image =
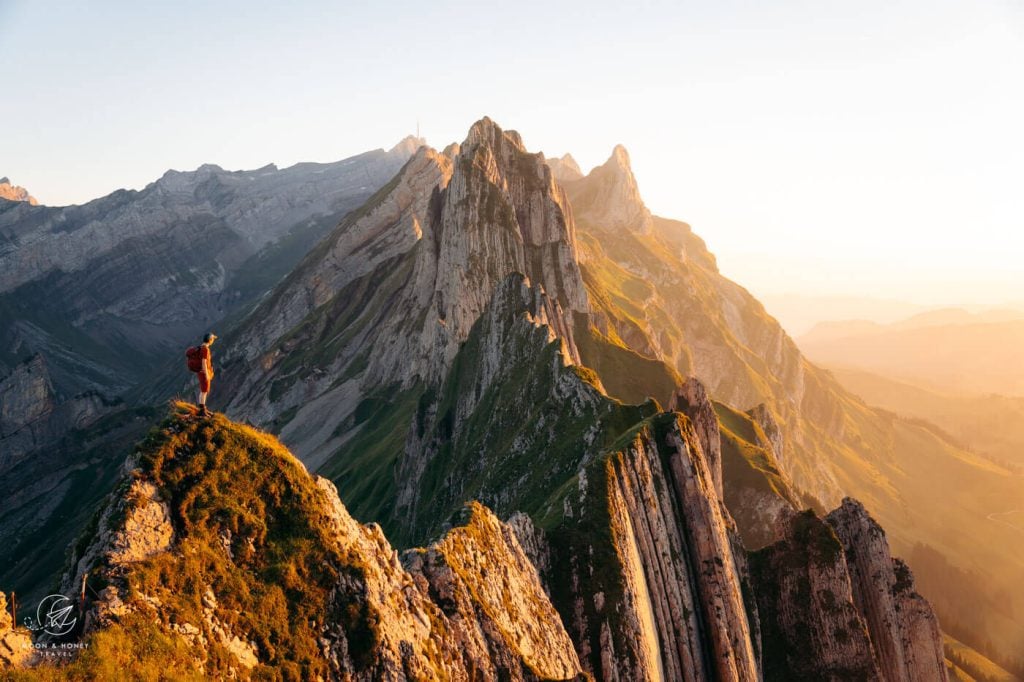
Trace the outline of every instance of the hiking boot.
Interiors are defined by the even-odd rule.
[[[198,414],[201,416],[209,416],[210,413],[206,405],[199,405],[198,408]]]

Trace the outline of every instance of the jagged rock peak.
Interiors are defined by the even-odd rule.
[[[631,168],[629,153],[622,145],[616,145],[610,157],[604,164],[593,169],[587,177],[576,183],[572,193],[573,204],[578,219],[586,225],[596,228],[610,230],[628,229],[641,234],[648,234],[653,228],[653,218],[641,198],[636,180]]]
[[[567,153],[561,157],[548,159],[547,162],[556,180],[563,183],[575,181],[583,178],[584,176],[578,164],[571,154]]]
[[[29,194],[25,188],[11,183],[7,176],[0,178],[0,199],[18,202],[25,202],[33,206],[38,205],[37,200]]]
[[[472,125],[462,146],[465,147],[477,144],[486,144],[495,148],[499,148],[505,143],[511,144],[516,149],[522,152],[526,151],[520,134],[513,130],[502,130],[490,117],[485,116]]]
[[[387,153],[399,153],[408,156],[413,155],[420,147],[428,145],[426,139],[412,135],[408,135],[401,140],[390,149]]]

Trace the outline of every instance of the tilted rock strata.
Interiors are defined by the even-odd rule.
[[[827,520],[841,540],[850,572],[855,602],[866,620],[884,678],[888,682],[900,680],[946,680],[946,673],[941,635],[938,622],[928,602],[915,591],[913,575],[902,560],[892,558],[884,531],[855,499],[845,498],[841,506],[827,515]]]
[[[719,499],[723,499],[723,489],[721,453],[721,439],[717,415],[704,386],[698,379],[691,377],[672,395],[668,407],[669,411],[680,411],[687,415],[693,425],[696,432]]]
[[[573,313],[589,310],[589,301],[579,268],[574,222],[564,193],[540,154],[527,153],[517,132],[504,131],[486,117],[472,126],[464,143],[441,154],[423,146],[395,179],[318,246],[265,303],[253,313],[231,344],[231,354],[226,360],[240,380],[231,386],[228,411],[263,425],[295,408],[280,433],[314,467],[342,443],[333,433],[367,394],[384,386],[436,385],[443,380],[459,349],[486,308],[498,283],[511,273],[522,273],[555,303],[550,324],[569,338]],[[335,420],[331,428],[324,428],[324,418]]]
[[[743,580],[733,554],[729,520],[723,514],[708,468],[700,454],[697,437],[686,418],[665,414],[636,432],[629,444],[580,478],[579,498],[566,500],[566,530],[552,540],[553,564],[568,567],[569,575],[560,577],[561,610],[578,645],[582,662],[599,679],[757,680],[759,668],[741,588]],[[609,539],[588,546],[586,538],[573,538],[572,524],[606,524],[611,532]]]
[[[799,679],[832,680],[881,680],[879,669],[865,622],[854,603],[846,564],[841,546],[828,525],[808,511],[791,517],[780,541],[753,553],[751,562],[762,632],[765,662],[764,677],[766,681]]]

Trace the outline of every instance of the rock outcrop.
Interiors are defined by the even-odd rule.
[[[850,571],[854,601],[867,623],[883,677],[888,682],[903,680],[946,680],[942,639],[938,622],[928,602],[915,591],[913,574],[902,560],[892,558],[885,532],[856,500],[845,498],[841,506],[826,516],[841,542]]]
[[[31,452],[52,444],[70,432],[88,427],[104,415],[115,409],[115,403],[94,392],[87,392],[62,400],[55,391],[47,363],[41,354],[35,354],[12,369],[8,375],[0,379],[0,474],[8,471]]]
[[[783,532],[783,539],[752,554],[751,564],[762,631],[765,661],[764,680],[881,680],[867,627],[853,600],[849,575],[841,546],[830,527],[809,511],[792,516]]]
[[[718,419],[713,406],[702,383],[694,377],[690,377],[684,383],[671,397],[668,407],[669,411],[679,411],[687,415],[693,425],[696,432],[719,499],[723,499],[721,439]]]
[[[469,522],[448,532],[438,543],[424,550],[412,550],[403,555],[403,563],[411,573],[424,581],[427,591],[449,619],[461,624],[479,623],[479,630],[464,627],[452,633],[457,647],[476,660],[487,660],[489,651],[495,667],[484,671],[485,677],[511,676],[517,679],[529,678],[534,675],[542,679],[576,679],[582,671],[574,646],[542,587],[536,569],[520,545],[515,533],[482,505],[472,504]]]
[[[947,679],[942,639],[935,616],[928,602],[915,592],[912,573],[902,561],[891,557],[885,534],[857,501],[848,498],[822,521],[810,510],[791,516],[779,541],[750,555],[763,638],[766,680],[811,679],[907,681]]]
[[[626,230],[641,234],[650,234],[654,228],[652,215],[643,202],[632,170],[628,151],[621,145],[616,145],[610,157],[604,164],[593,169],[586,177],[586,182],[573,187],[572,180],[565,180],[573,196],[578,196],[573,201],[574,209],[580,212],[580,220],[592,225],[599,225],[603,230],[614,231]]]
[[[6,176],[0,179],[0,200],[5,200],[13,202],[24,202],[32,206],[38,205],[37,200],[29,194],[25,188],[13,184]]]

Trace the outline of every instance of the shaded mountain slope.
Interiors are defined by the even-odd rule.
[[[170,171],[140,191],[122,190],[80,206],[50,207],[0,201],[0,373],[31,353],[43,353],[52,366],[58,391],[71,394],[95,388],[111,396],[121,394],[161,362],[165,354],[238,309],[246,307],[277,282],[340,217],[361,204],[396,172],[411,153],[406,144],[387,152],[380,150],[330,164],[299,164],[283,170],[271,165],[257,170],[230,172],[209,164],[189,172]]]

